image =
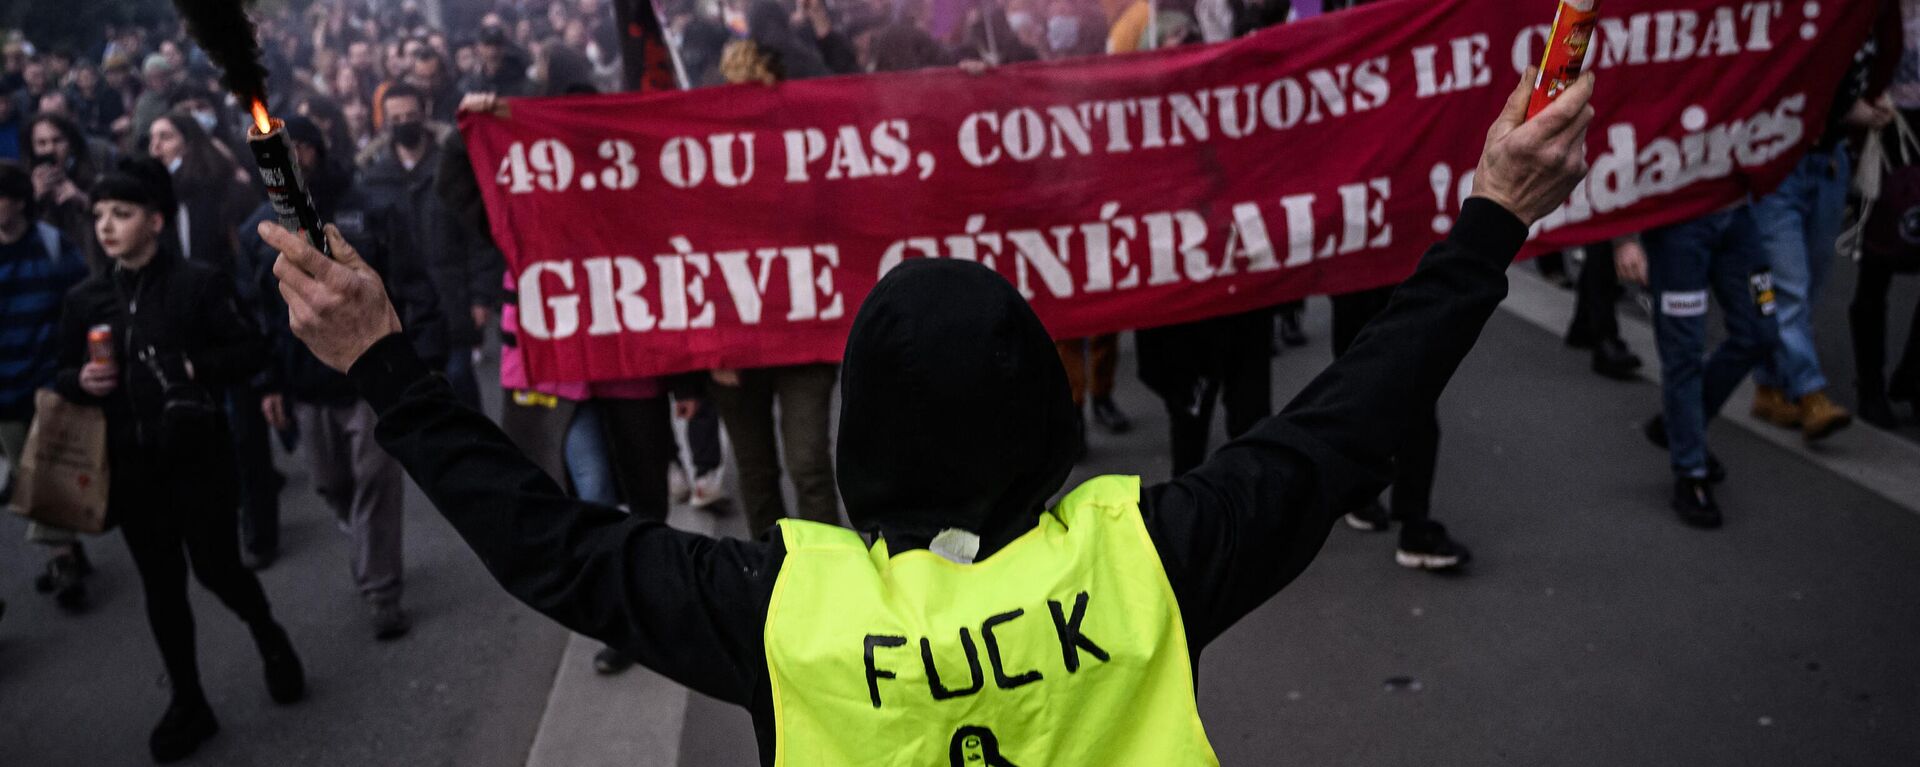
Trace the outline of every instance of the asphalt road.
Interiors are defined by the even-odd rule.
[[[1724,424],[1713,431],[1714,445],[1734,474],[1721,493],[1730,521],[1717,533],[1685,529],[1666,511],[1665,455],[1642,442],[1634,427],[1658,405],[1653,385],[1599,380],[1554,335],[1501,313],[1446,395],[1436,516],[1477,553],[1470,573],[1446,577],[1402,570],[1392,562],[1393,537],[1338,528],[1306,575],[1211,646],[1201,662],[1200,709],[1224,764],[1913,765],[1920,741],[1920,515],[1868,493],[1799,455]],[[297,470],[286,492],[288,556],[264,575],[270,595],[307,658],[314,697],[290,709],[268,704],[245,633],[210,597],[195,588],[207,688],[225,729],[192,763],[227,765],[521,765],[547,703],[565,633],[506,598],[417,494],[409,497],[409,601],[419,621],[413,635],[393,644],[373,643],[347,576],[345,545]],[[94,542],[96,608],[80,618],[61,615],[29,587],[39,557],[22,543],[0,545],[0,595],[13,604],[0,627],[0,765],[143,765],[145,735],[166,701],[131,566],[116,535]],[[745,714],[696,695],[687,704],[677,753],[622,754],[624,764],[723,767],[755,765]],[[1120,401],[1139,423],[1126,437],[1097,435],[1078,478],[1111,471],[1167,476],[1161,409],[1135,381],[1131,356],[1122,360]],[[1278,403],[1327,362],[1325,302],[1311,302],[1311,345],[1275,360]],[[0,538],[17,542],[22,524],[0,519]]]

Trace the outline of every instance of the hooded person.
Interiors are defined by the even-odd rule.
[[[763,765],[1215,765],[1196,707],[1194,674],[1203,648],[1305,570],[1342,512],[1385,486],[1401,426],[1431,407],[1506,293],[1506,273],[1533,223],[1559,205],[1582,176],[1591,74],[1535,120],[1522,123],[1530,90],[1523,82],[1490,132],[1474,189],[1449,237],[1434,246],[1359,340],[1279,414],[1262,421],[1189,474],[1149,487],[1133,476],[1096,477],[1049,503],[1068,475],[1077,436],[1064,373],[1041,322],[1004,277],[974,262],[909,261],[888,272],[861,304],[844,349],[838,478],[856,531],[790,519],[755,540],[713,539],[569,497],[480,413],[458,406],[448,386],[411,352],[374,276],[338,238],[333,262],[296,237],[264,227],[261,234],[283,252],[276,267],[296,331],[323,362],[348,372],[379,417],[376,434],[510,593],[568,628],[623,648],[644,666],[751,713]]]

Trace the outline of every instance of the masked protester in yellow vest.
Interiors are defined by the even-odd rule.
[[[1098,477],[1048,505],[1070,472],[1076,441],[1073,407],[1056,351],[1036,316],[1003,277],[971,262],[913,261],[892,270],[866,298],[851,328],[843,363],[837,477],[854,531],[789,520],[753,541],[703,537],[571,498],[480,414],[464,408],[405,342],[376,275],[336,238],[337,263],[269,224],[261,234],[283,253],[276,267],[295,331],[324,363],[348,371],[379,416],[377,435],[512,595],[571,629],[602,641],[692,689],[751,711],[763,764],[991,767],[1178,767],[1216,763],[1196,710],[1194,670],[1201,650],[1307,567],[1338,517],[1384,488],[1401,427],[1430,409],[1506,291],[1505,273],[1534,222],[1558,205],[1582,175],[1591,75],[1535,120],[1522,123],[1529,89],[1519,88],[1490,132],[1475,188],[1448,237],[1435,245],[1348,351],[1286,406],[1181,478],[1144,488],[1136,477]]]

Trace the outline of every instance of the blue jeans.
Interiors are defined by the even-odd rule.
[[[1761,302],[1766,262],[1760,234],[1751,205],[1646,232],[1641,236],[1648,252],[1650,287],[1657,299],[1654,327],[1662,369],[1662,400],[1672,468],[1677,476],[1705,478],[1707,471],[1706,427],[1747,373],[1769,356],[1777,344],[1778,332],[1769,307]],[[1719,301],[1729,336],[1709,357],[1705,353],[1709,293]]]
[[[1780,389],[1793,399],[1825,389],[1828,385],[1817,356],[1812,325],[1813,307],[1836,258],[1835,241],[1841,228],[1851,172],[1850,159],[1843,147],[1826,152],[1809,152],[1779,189],[1753,205],[1772,273],[1780,342],[1773,355],[1754,371],[1755,383]]]
[[[454,391],[456,400],[477,411],[482,410],[477,380],[472,357],[475,347],[455,344],[450,350],[444,373]]]
[[[601,415],[594,402],[583,401],[578,403],[564,438],[564,455],[567,471],[578,498],[612,507],[619,502]]]

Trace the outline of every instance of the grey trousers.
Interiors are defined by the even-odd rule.
[[[294,410],[311,463],[315,489],[330,507],[343,531],[351,537],[351,569],[354,582],[363,596],[372,604],[397,604],[402,592],[404,487],[400,465],[377,444],[374,437],[375,413],[363,401],[344,406],[296,404]]]
[[[836,364],[811,364],[740,370],[741,384],[735,388],[710,382],[708,390],[734,448],[740,474],[741,504],[751,535],[757,536],[787,515],[780,482],[780,452],[785,452],[786,468],[797,491],[800,518],[838,525],[840,517],[829,430],[832,397],[838,372]],[[778,442],[776,442],[775,411],[778,404]]]
[[[17,479],[18,464],[22,455],[30,426],[29,422],[11,421],[0,421],[0,455],[7,459],[10,473],[9,482]],[[36,522],[30,520],[27,527],[26,539],[31,542],[47,546],[61,546],[77,542],[78,534],[73,531]]]

